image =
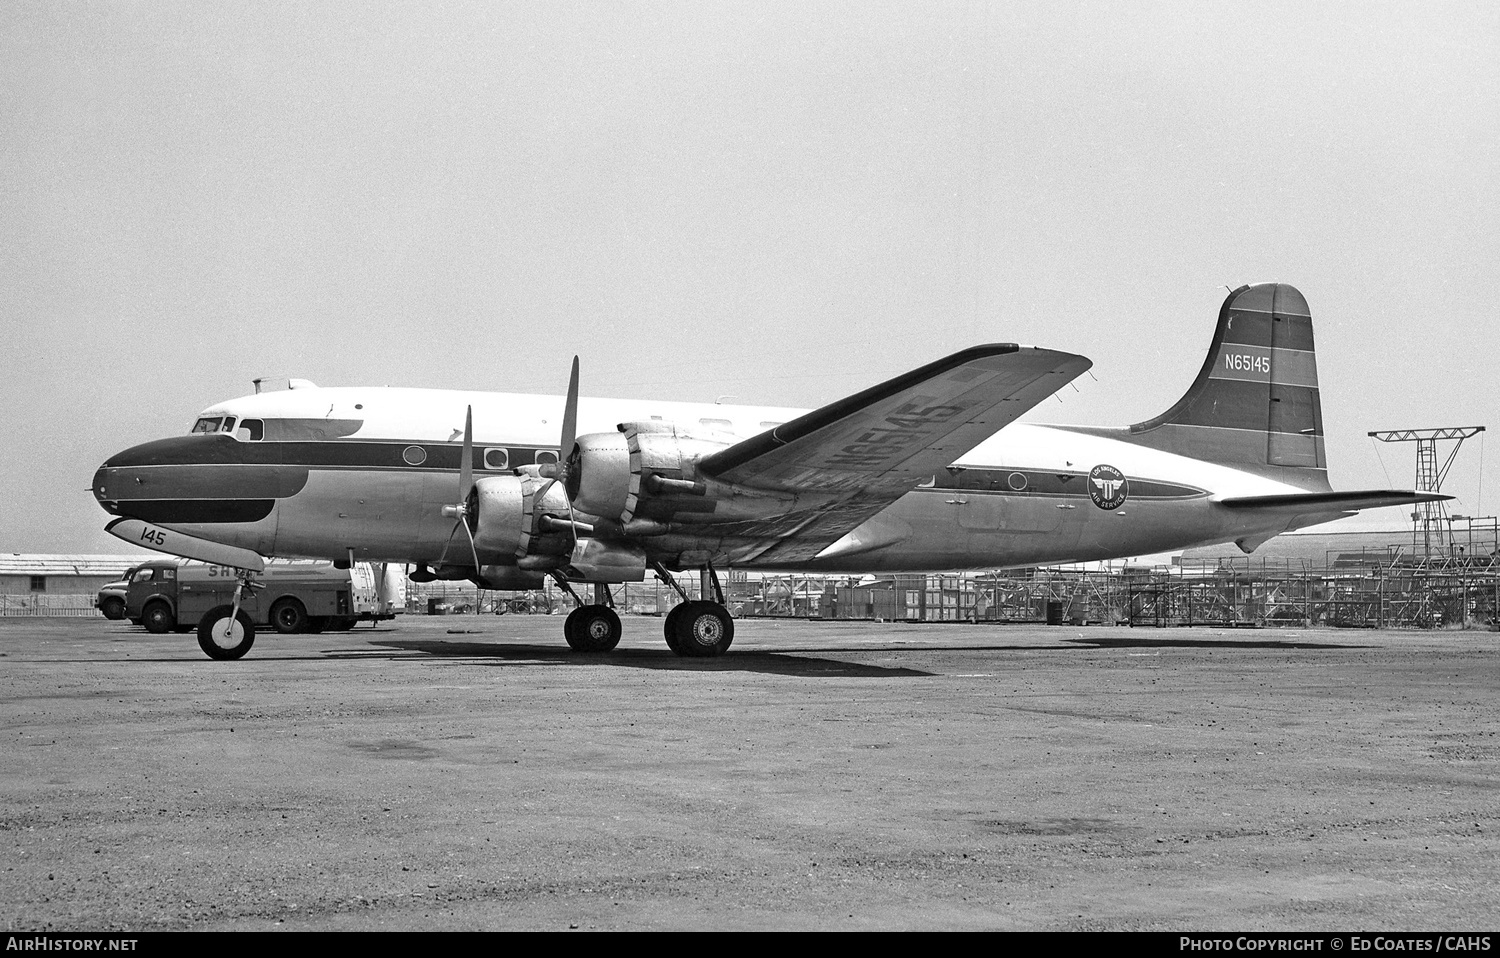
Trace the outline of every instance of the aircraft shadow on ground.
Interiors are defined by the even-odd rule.
[[[1338,643],[1302,642],[1267,640],[1252,641],[1246,640],[1167,639],[1092,637],[1063,638],[1065,643],[1103,648],[1230,648],[1253,649],[1357,649],[1370,647],[1365,645]]]
[[[767,674],[824,678],[871,677],[927,677],[938,673],[903,667],[885,667],[793,653],[732,650],[720,657],[700,659],[679,656],[664,647],[660,649],[625,648],[602,654],[582,654],[554,645],[407,640],[374,642],[370,644],[411,652],[422,652],[436,657],[487,660],[494,664],[542,662],[563,665],[597,665],[669,671],[754,672]]]

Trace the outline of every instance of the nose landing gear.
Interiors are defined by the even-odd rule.
[[[234,660],[243,657],[253,645],[255,632],[251,619],[240,607],[241,595],[251,591],[255,587],[250,570],[236,568],[237,582],[232,603],[218,606],[209,610],[200,621],[197,630],[199,645],[206,655],[215,660]]]

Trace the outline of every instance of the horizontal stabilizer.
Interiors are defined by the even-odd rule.
[[[1219,501],[1220,505],[1237,509],[1281,509],[1314,512],[1336,512],[1449,500],[1452,496],[1397,490],[1367,490],[1351,492],[1326,492],[1225,498]]]

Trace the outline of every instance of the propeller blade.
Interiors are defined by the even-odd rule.
[[[565,403],[560,444],[556,462],[541,465],[538,470],[539,475],[545,478],[556,480],[566,478],[567,460],[576,439],[577,410],[579,378],[579,358],[575,355],[573,360],[568,391]]]
[[[460,465],[459,494],[458,502],[462,505],[466,503],[472,483],[472,406],[467,406],[461,464]]]
[[[575,355],[573,359],[565,407],[559,451],[559,464],[564,466],[576,439],[577,413],[580,368],[579,357]]]
[[[460,522],[466,532],[471,550],[471,555],[474,561],[474,568],[477,574],[481,567],[477,555],[477,550],[472,532],[469,528],[467,522],[461,519]]]
[[[441,568],[446,565],[446,556],[448,552],[459,524],[464,524],[461,518],[458,523],[451,529],[448,539],[440,556],[434,567]]]
[[[569,529],[573,547],[576,548],[579,539],[578,524],[575,516],[572,502],[570,498],[566,498],[568,511]]]

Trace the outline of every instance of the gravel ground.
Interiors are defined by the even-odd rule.
[[[222,664],[204,658],[191,635],[157,636],[105,619],[0,619],[0,923],[6,930],[563,929],[1494,930],[1500,923],[1500,637],[1494,633],[1092,628],[740,621],[734,650],[718,661],[680,660],[665,649],[658,619],[626,617],[626,642],[610,656],[578,656],[564,648],[559,617],[406,617],[379,629],[298,637],[262,636],[246,659]]]

